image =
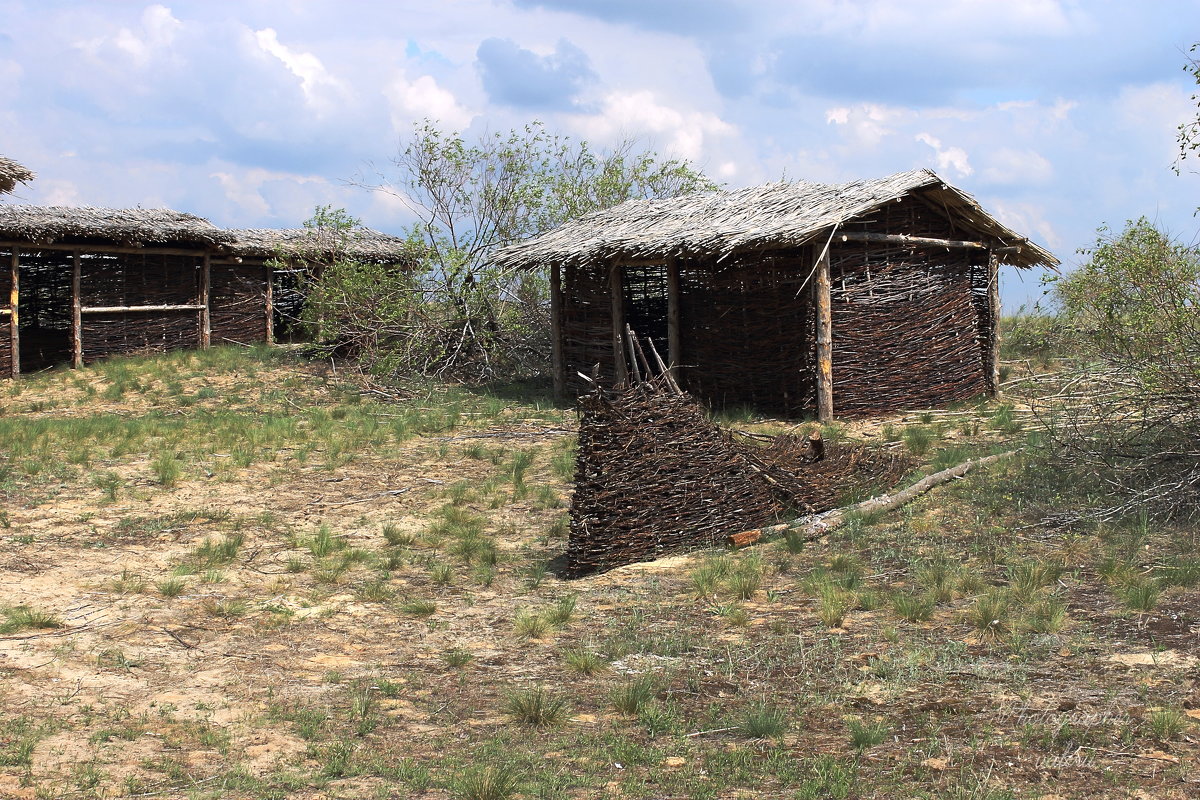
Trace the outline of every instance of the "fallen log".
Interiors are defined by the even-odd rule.
[[[892,494],[884,494],[847,506],[818,514],[807,515],[788,522],[734,533],[727,537],[728,545],[735,547],[744,547],[756,543],[772,536],[791,531],[801,531],[805,539],[809,541],[817,539],[846,523],[853,515],[879,513],[897,509],[916,499],[937,486],[962,477],[975,468],[1014,455],[1018,450],[1010,451],[970,460],[927,476],[908,487]]]

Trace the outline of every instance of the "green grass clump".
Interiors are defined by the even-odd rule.
[[[1161,592],[1158,583],[1152,579],[1134,578],[1119,586],[1117,592],[1118,596],[1125,606],[1131,610],[1144,613],[1152,610],[1157,606]]]
[[[505,713],[515,720],[538,728],[553,727],[563,722],[570,714],[570,705],[566,699],[538,686],[510,691],[505,698],[504,707]]]
[[[244,534],[236,532],[219,539],[206,538],[198,548],[194,551],[190,560],[199,569],[209,569],[226,565],[235,560],[244,542]]]
[[[511,767],[507,765],[479,767],[467,769],[453,784],[453,796],[458,800],[509,800],[516,796],[519,782]]]
[[[978,598],[968,613],[968,621],[981,635],[991,637],[1000,637],[1011,633],[1013,629],[1013,611],[1011,602],[1007,593],[1000,591],[993,591]]]
[[[697,597],[704,598],[710,597],[716,594],[722,582],[732,569],[732,563],[728,556],[722,554],[706,558],[704,562],[691,573],[690,579]]]
[[[846,616],[855,605],[855,601],[852,594],[833,584],[827,584],[819,588],[818,593],[819,600],[817,614],[821,622],[829,628],[840,628]]]
[[[651,676],[643,675],[614,688],[610,694],[610,700],[612,704],[619,712],[630,715],[637,715],[642,708],[654,698],[656,687],[655,681]]]
[[[560,598],[554,606],[544,612],[548,622],[555,627],[560,627],[566,624],[572,618],[575,608],[577,599],[575,595],[568,595]]]
[[[421,599],[413,599],[405,601],[401,604],[400,609],[405,613],[413,616],[424,617],[430,616],[436,612],[437,608],[436,604],[432,601]]]
[[[608,663],[602,655],[593,650],[583,647],[575,647],[564,652],[563,659],[568,668],[575,672],[585,675],[591,675],[608,669]]]
[[[156,480],[165,488],[170,488],[174,487],[182,475],[183,467],[177,455],[170,451],[162,451],[152,461],[151,468]]]
[[[750,598],[761,588],[764,571],[761,559],[755,555],[743,559],[730,573],[726,582],[730,593],[736,598],[745,600]]]
[[[0,634],[6,634],[27,629],[56,629],[64,626],[62,620],[47,612],[40,611],[25,605],[7,607],[0,610],[5,619],[0,625]]]
[[[773,739],[782,735],[786,730],[788,725],[786,713],[781,709],[763,702],[752,706],[745,711],[740,720],[738,727],[744,736],[754,739]]]
[[[528,609],[519,609],[514,616],[514,629],[519,637],[527,639],[540,639],[549,634],[553,627],[550,621],[544,614]]]
[[[174,598],[182,595],[186,588],[186,583],[179,577],[171,577],[158,582],[156,587],[161,595],[168,598]]]
[[[885,722],[878,720],[867,723],[853,718],[848,723],[852,747],[860,751],[868,749],[882,743],[890,733],[890,728]]]
[[[442,660],[449,666],[453,668],[459,668],[464,666],[471,662],[474,658],[473,654],[468,650],[461,648],[453,648],[443,652],[441,655]]]
[[[1159,741],[1168,741],[1178,738],[1187,726],[1188,722],[1184,714],[1175,709],[1161,709],[1147,713],[1146,723],[1153,737]]]
[[[935,602],[930,595],[903,592],[893,596],[892,601],[893,610],[899,618],[912,622],[926,621],[932,618]]]

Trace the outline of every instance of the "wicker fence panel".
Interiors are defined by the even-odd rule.
[[[767,254],[716,265],[690,261],[680,265],[683,382],[690,391],[712,407],[750,406],[765,412],[797,417],[814,407],[815,400],[813,326],[806,281],[812,268],[811,259],[795,254]]]
[[[772,520],[783,508],[764,481],[757,480],[745,459],[724,433],[707,420],[697,402],[644,385],[624,390],[610,398],[594,393],[580,398],[580,428],[566,565],[567,574],[576,576],[662,556],[668,553],[714,546],[732,531],[760,526]]]
[[[59,251],[22,251],[20,253],[19,278],[19,326],[21,359],[20,368],[23,373],[37,371],[69,360],[71,355],[70,334],[72,322],[71,300],[72,254]]]
[[[163,305],[189,305],[198,303],[202,257],[149,254],[84,254],[81,265],[81,302],[84,307]],[[81,334],[85,363],[115,354],[139,352],[159,352],[200,346],[200,324],[198,311],[128,312],[88,313],[84,315]]]
[[[592,387],[578,376],[577,371],[590,375],[595,364],[600,363],[599,381],[609,386],[614,379],[614,365],[612,352],[611,313],[611,292],[605,267],[598,265],[580,266],[574,265],[564,270],[563,280],[565,289],[562,319],[563,352],[568,387],[578,392],[588,391]]]
[[[11,318],[8,313],[0,313],[0,378],[9,377],[12,373],[11,346],[10,328]],[[11,251],[0,250],[0,309],[11,311],[10,301],[11,297]]]
[[[266,274],[263,267],[254,265],[214,264],[210,268],[210,324],[212,344],[228,343],[245,344],[266,341]]]
[[[798,436],[779,436],[762,446],[721,429],[707,418],[701,405],[689,396],[676,394],[659,378],[609,393],[591,393],[580,398],[580,426],[565,573],[577,576],[679,552],[724,545],[728,534],[765,525],[779,516],[832,509],[845,491],[894,483],[911,466],[905,458],[845,442],[829,448],[824,459],[815,461]]]

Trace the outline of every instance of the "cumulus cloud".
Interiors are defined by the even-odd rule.
[[[852,107],[837,107],[828,109],[825,116],[827,124],[835,125],[842,128],[841,135],[851,142],[866,148],[875,148],[887,137],[894,133],[893,123],[905,116],[902,110],[872,103],[867,103]]]
[[[926,144],[935,151],[937,167],[939,171],[952,170],[958,177],[965,177],[970,175],[974,172],[966,152],[963,148],[955,146],[943,147],[941,141],[928,133],[922,132],[915,137],[916,141]]]
[[[1034,241],[1053,250],[1060,248],[1064,242],[1053,224],[1047,219],[1045,209],[1034,203],[1006,201],[984,202],[986,208],[1003,224],[1018,233],[1032,237]]]
[[[612,92],[603,99],[599,113],[576,117],[576,123],[584,132],[586,137],[604,142],[613,142],[635,135],[645,135],[656,145],[662,147],[670,156],[700,161],[714,141],[736,135],[737,129],[714,113],[694,110],[682,110],[662,103],[649,91]]]
[[[986,155],[981,177],[990,183],[1016,185],[1042,185],[1048,183],[1054,177],[1054,170],[1050,161],[1033,149],[1017,149],[1002,147]]]
[[[588,85],[595,82],[597,77],[585,52],[565,39],[559,40],[553,52],[543,55],[520,47],[510,39],[488,38],[481,43],[477,51],[477,64],[483,85],[492,101],[520,108],[543,110],[561,110],[576,107],[578,94]]]
[[[308,52],[300,52],[286,46],[280,42],[276,31],[270,27],[254,32],[255,42],[264,53],[277,59],[299,80],[306,102],[313,107],[325,109],[329,108],[331,98],[324,93],[323,89],[332,89],[338,96],[346,92],[343,84],[329,73],[319,58]]]
[[[140,68],[145,68],[157,57],[170,54],[170,49],[184,25],[166,6],[155,4],[148,7],[143,11],[138,28],[121,27],[112,36],[103,36],[82,40],[76,44],[79,48],[93,57],[100,56],[106,50],[112,50]]]
[[[460,131],[469,126],[475,114],[461,104],[452,92],[440,86],[431,75],[422,75],[410,80],[402,70],[383,91],[391,104],[392,127],[398,131],[407,131],[414,122],[427,118],[438,122],[451,129]]]

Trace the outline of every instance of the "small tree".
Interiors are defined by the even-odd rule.
[[[1077,385],[1090,387],[1067,403],[1053,431],[1065,458],[1117,492],[1123,499],[1103,515],[1117,516],[1142,507],[1171,514],[1200,507],[1200,254],[1195,247],[1178,243],[1145,219],[1138,219],[1114,237],[1104,228],[1085,265],[1055,282],[1054,293],[1085,357],[1085,379]]]
[[[717,187],[685,160],[663,159],[628,140],[613,150],[595,151],[585,142],[548,132],[540,121],[505,134],[486,134],[471,142],[459,133],[444,133],[429,119],[415,126],[412,136],[392,162],[392,168],[359,185],[397,197],[418,219],[411,236],[422,248],[421,279],[426,307],[413,312],[406,335],[418,337],[426,344],[415,349],[393,340],[399,352],[422,352],[422,359],[384,358],[397,373],[416,373],[475,381],[529,374],[544,370],[549,352],[548,283],[544,273],[508,272],[489,265],[488,256],[496,248],[543,233],[577,216],[633,198],[667,197]]]

